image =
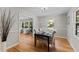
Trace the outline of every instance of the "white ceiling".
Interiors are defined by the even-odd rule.
[[[48,7],[48,8],[45,12],[41,12],[41,7],[25,7],[27,8],[22,8],[32,13],[37,16],[43,16],[54,15],[58,15],[66,13],[72,8],[68,7]]]

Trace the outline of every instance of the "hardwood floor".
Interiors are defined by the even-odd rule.
[[[47,46],[43,43],[41,41],[37,41],[37,45],[38,46],[34,47],[34,40],[31,34],[28,35],[24,34],[20,34],[20,44],[14,47],[7,50],[9,52],[47,52],[48,50],[47,51]],[[50,48],[51,51],[56,52],[73,52],[74,51],[72,47],[70,45],[67,39],[66,39],[55,37],[55,48]]]

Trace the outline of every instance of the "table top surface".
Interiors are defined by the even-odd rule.
[[[51,33],[43,32],[38,32],[34,34],[36,35],[47,36],[51,36],[52,34]]]

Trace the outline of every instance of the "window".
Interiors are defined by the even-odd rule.
[[[79,36],[79,10],[77,11],[76,12],[76,35]]]
[[[22,28],[28,28],[28,22],[22,22]]]
[[[25,28],[28,28],[28,22],[25,22]]]
[[[48,28],[53,28],[54,27],[54,23],[53,19],[49,19],[51,20],[48,20]]]
[[[32,21],[25,21],[23,22],[22,23],[22,28],[32,28]]]

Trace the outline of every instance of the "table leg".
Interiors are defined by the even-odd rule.
[[[49,36],[48,38],[48,53],[50,49],[49,46]]]
[[[36,46],[36,37],[35,35],[34,42],[35,48]]]

